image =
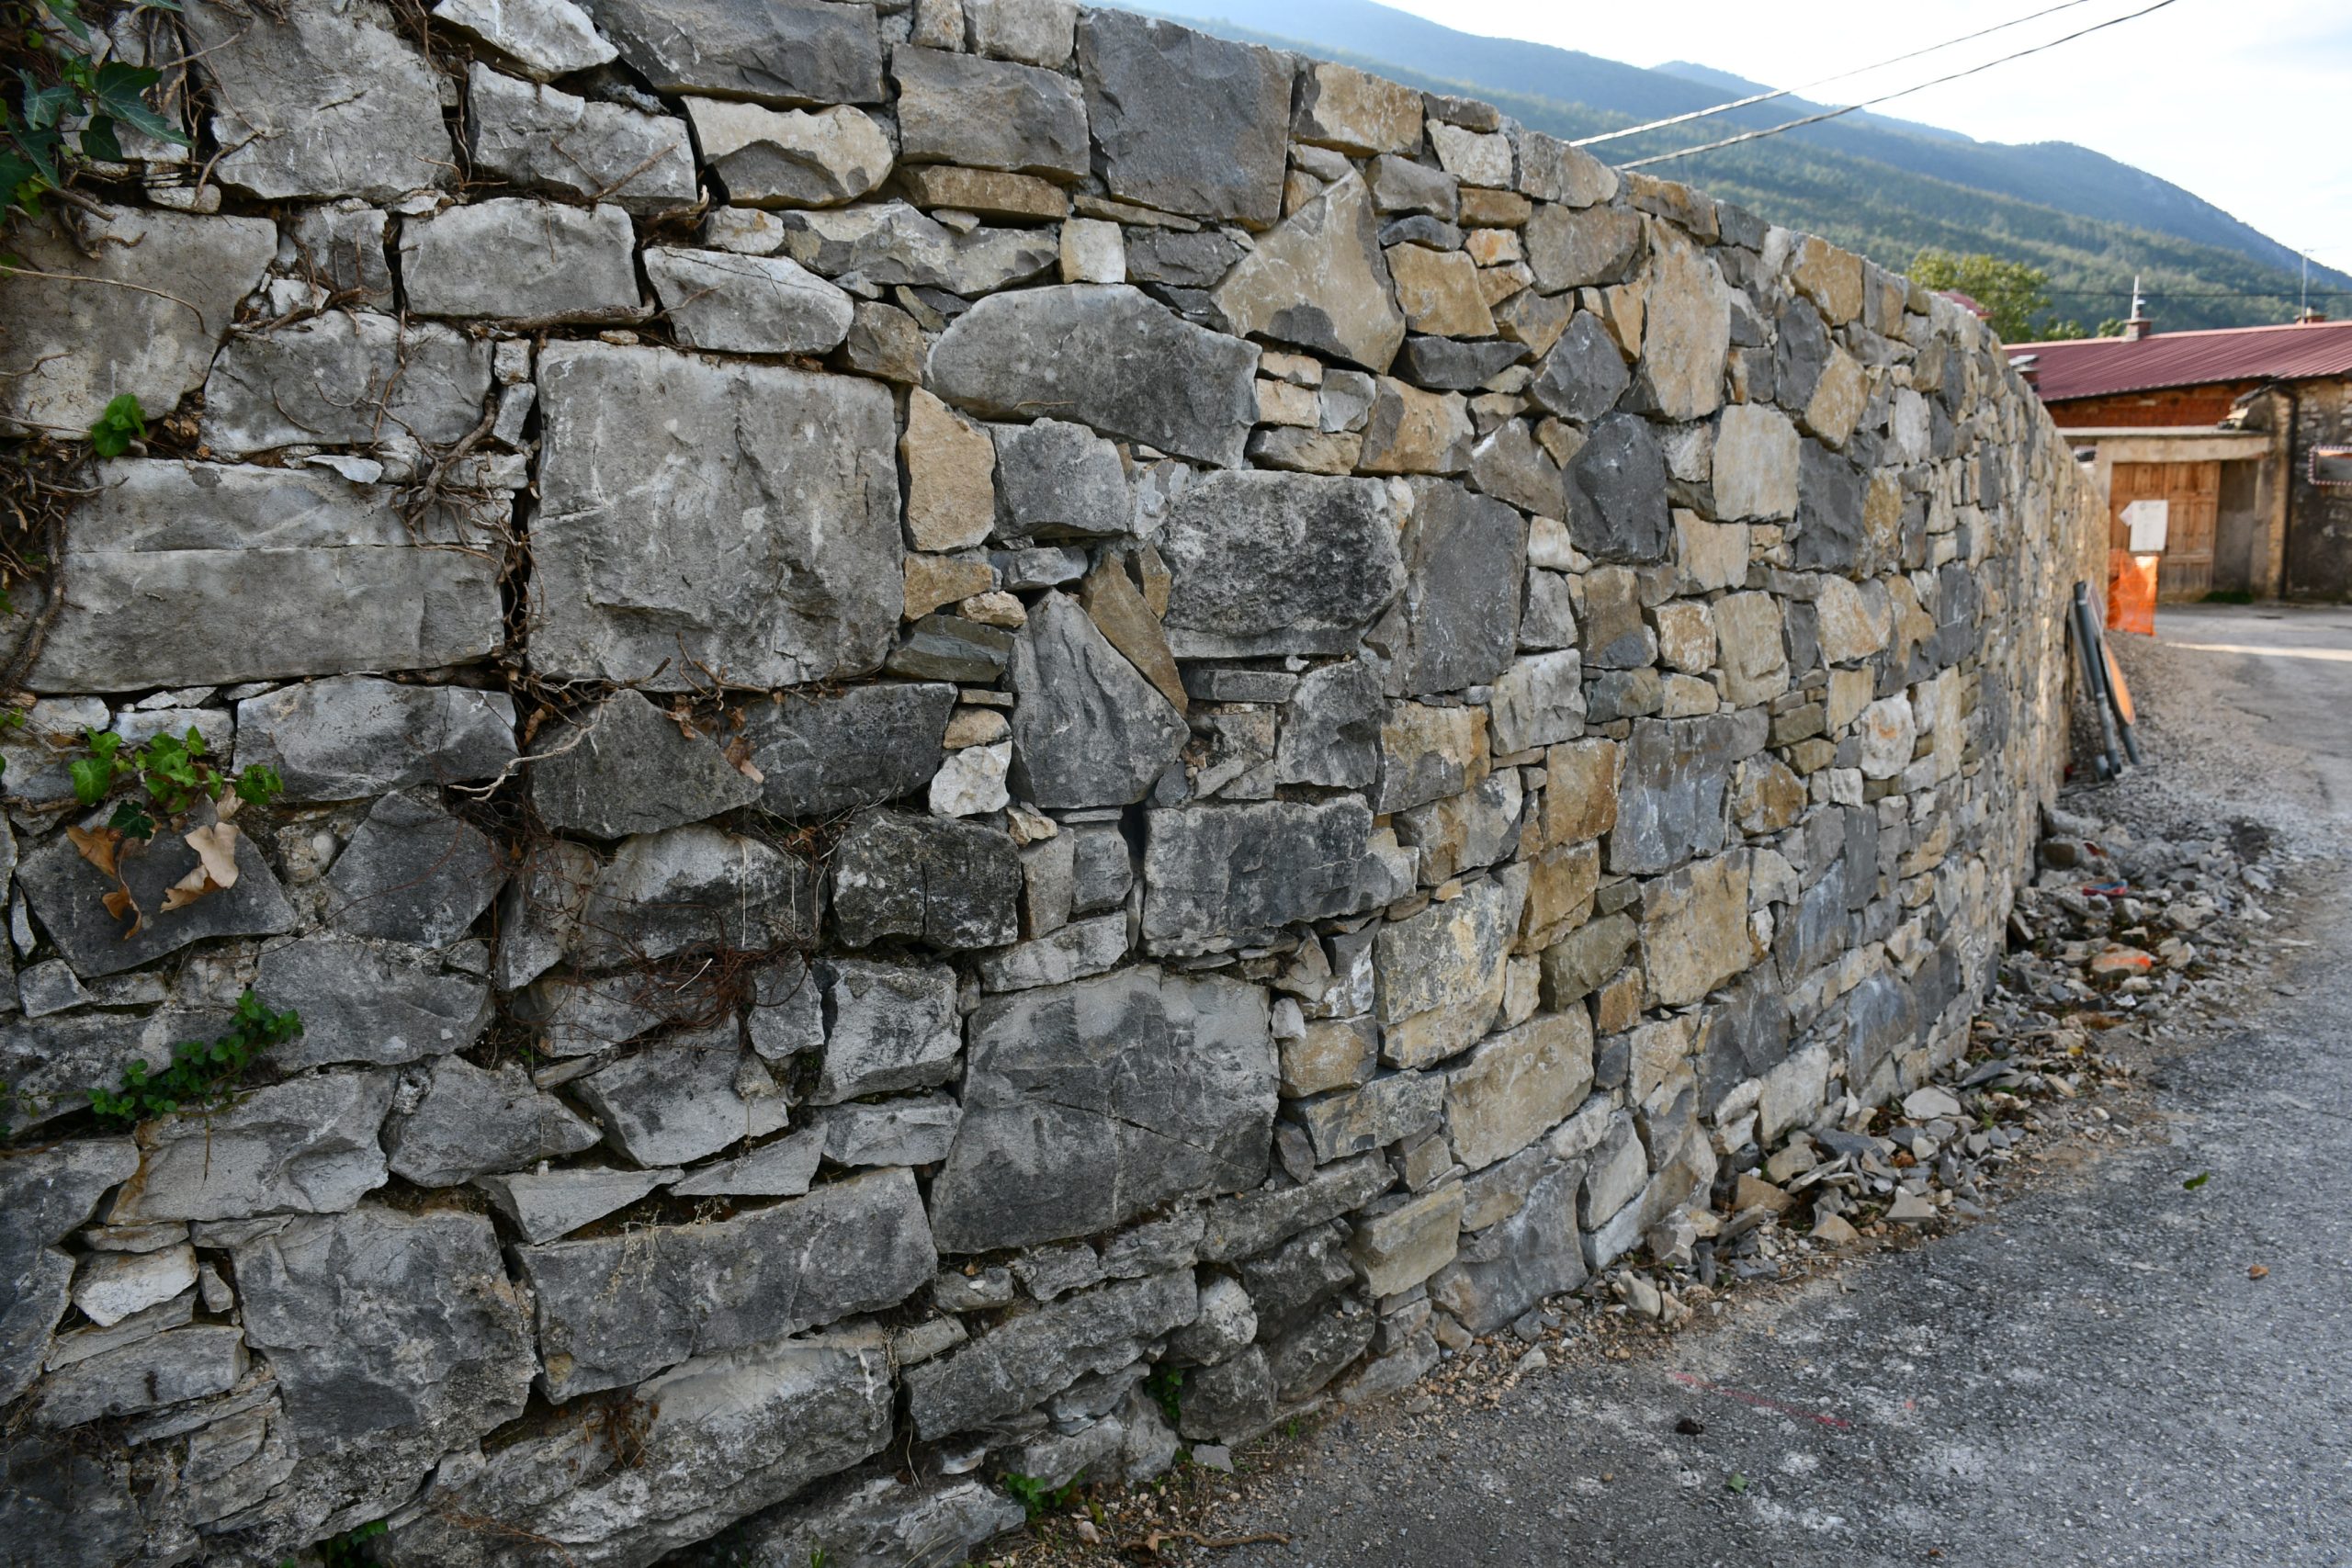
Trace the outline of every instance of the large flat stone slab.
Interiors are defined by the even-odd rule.
[[[1280,217],[1295,67],[1291,57],[1260,47],[1226,40],[1173,23],[1112,10],[1089,10],[1078,27],[1078,62],[1099,164],[1112,195],[1197,218],[1237,220],[1252,228],[1269,227]]]
[[[1194,325],[1127,285],[1059,285],[990,297],[952,322],[931,353],[930,370],[933,388],[945,400],[987,418],[1027,418],[1046,415],[1083,423],[1107,434],[1147,443],[1167,452],[1230,468],[1239,465],[1256,411],[1254,379],[1259,350],[1241,340]]]
[[[1163,621],[1172,650],[1180,658],[1349,652],[1367,627],[1408,584],[1398,549],[1397,503],[1387,485],[1379,480],[1243,471],[1202,476],[1170,502],[1159,546],[1173,579]]]
[[[451,328],[424,321],[406,326],[380,314],[334,311],[274,331],[233,335],[218,357],[207,380],[202,437],[221,457],[298,445],[369,446],[407,437],[441,447],[456,443],[478,423],[492,378],[491,345],[465,339]]]
[[[417,784],[471,782],[495,776],[516,757],[514,700],[504,693],[445,686],[414,686],[355,675],[291,686],[243,701],[237,706],[237,761],[241,766],[267,765],[278,771],[288,801],[358,799]]]
[[[292,930],[296,914],[252,839],[241,834],[235,845],[238,882],[167,913],[162,908],[166,891],[200,864],[197,852],[166,827],[141,851],[119,857],[118,871],[144,918],[136,935],[124,936],[130,923],[107,911],[102,900],[119,886],[90,864],[62,833],[23,860],[17,880],[47,931],[76,974],[86,979],[138,967],[197,942],[220,937],[273,935]]]
[[[19,223],[10,234],[10,247],[28,270],[55,275],[50,277],[10,276],[0,282],[0,341],[6,341],[7,376],[0,378],[0,420],[74,436],[84,434],[116,395],[134,395],[150,420],[168,411],[203,381],[216,348],[228,333],[235,306],[260,280],[277,253],[276,225],[264,219],[187,215],[103,207],[85,227],[95,254],[85,255],[45,224]]]
[[[1144,944],[1155,953],[1190,955],[1257,944],[1288,924],[1349,913],[1363,904],[1362,868],[1372,829],[1372,812],[1360,799],[1341,799],[1322,803],[1288,802],[1196,807],[1149,813],[1145,863]]]
[[[635,682],[670,692],[691,684],[690,657],[729,683],[777,687],[878,668],[896,630],[902,598],[895,417],[888,390],[881,383],[763,365],[720,365],[663,349],[565,342],[544,351],[538,369],[546,431],[540,465],[541,505],[533,527],[535,571],[530,649],[533,668],[547,676]]]
[[[437,667],[478,660],[503,640],[497,549],[430,547],[404,526],[389,488],[355,484],[320,468],[291,470],[124,458],[98,465],[96,495],[82,502],[69,524],[64,604],[28,681],[37,692],[101,691]],[[427,523],[426,538],[448,539],[448,525]]]
[[[598,28],[659,94],[696,94],[786,105],[879,102],[883,96],[881,51],[874,6],[812,0],[596,0],[589,8]]]
[[[1214,298],[1236,331],[1297,345],[1357,364],[1376,373],[1387,370],[1405,337],[1405,317],[1396,304],[1389,269],[1379,244],[1380,217],[1362,176],[1351,174],[1283,220],[1216,288]]]
[[[850,688],[835,694],[789,693],[777,701],[753,704],[746,711],[745,736],[751,744],[751,760],[763,776],[761,798],[764,809],[784,818],[815,818],[899,798],[926,786],[943,761],[944,734],[956,702],[956,687],[944,683],[888,683]]]
[[[1224,977],[1183,978],[1140,966],[1088,981],[988,999],[971,1018],[963,1123],[932,1192],[934,1228],[944,1249],[961,1254],[1103,1232],[1175,1197],[1247,1190],[1263,1179],[1270,1154],[1278,1072],[1264,991]]]
[[[1132,805],[1141,800],[1180,753],[1191,736],[1183,718],[1136,666],[1112,646],[1076,599],[1050,592],[1031,612],[1012,652],[1012,683],[1019,697],[1012,718],[1012,784],[1023,797],[1051,810]]]

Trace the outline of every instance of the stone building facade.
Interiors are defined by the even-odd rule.
[[[1058,0],[441,0],[425,32],[376,0],[186,4],[193,153],[153,145],[81,235],[24,241],[42,276],[0,278],[14,427],[77,432],[130,391],[153,438],[91,470],[6,773],[16,1012],[0,1031],[14,1143],[0,1159],[0,1562],[263,1564],[376,1520],[390,1563],[948,1562],[1019,1516],[993,1479],[1148,1476],[1186,1440],[1243,1440],[1316,1402],[1371,1399],[1660,1235],[1743,1154],[1910,1086],[1959,1052],[2064,747],[2062,604],[2104,547],[2102,513],[2038,403],[1971,316],[1856,257],[1679,186],[1619,174],[1480,105]],[[223,842],[199,804],[108,877],[82,852],[68,767],[95,732],[188,731],[286,787],[234,818],[234,878],[173,909],[164,895]],[[245,989],[304,1021],[220,1107],[107,1131],[85,1090],[221,1030]]]

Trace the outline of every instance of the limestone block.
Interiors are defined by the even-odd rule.
[[[1751,965],[1756,955],[1747,920],[1749,872],[1746,854],[1736,852],[1696,863],[1643,886],[1642,944],[1652,996],[1658,1006],[1686,1006]]]
[[[670,350],[586,343],[552,344],[541,355],[539,376],[546,428],[539,468],[541,506],[534,524],[533,667],[547,675],[638,682],[653,690],[684,690],[691,675],[681,654],[749,685],[787,685],[873,670],[882,661],[899,621],[900,563],[894,414],[888,389],[875,382],[762,365],[719,365]],[[769,591],[775,581],[790,581],[788,595]]]
[[[1747,706],[1770,701],[1788,689],[1790,682],[1781,602],[1768,592],[1741,592],[1727,595],[1713,605],[1713,619],[1719,645],[1724,699],[1736,705]]]
[[[594,17],[600,31],[619,48],[620,57],[659,94],[705,96],[773,104],[877,104],[884,96],[878,29],[873,7],[833,4],[827,0],[723,0],[715,6],[696,0],[597,0]]]
[[[1502,999],[1508,958],[1519,924],[1525,889],[1525,875],[1504,874],[1484,879],[1464,889],[1459,897],[1380,928],[1375,943],[1376,1013],[1382,1024],[1382,1059],[1393,1066],[1416,1068],[1443,1059],[1476,1043],[1485,1032]]]
[[[1057,68],[1068,62],[1072,51],[1078,6],[1070,0],[964,0],[965,15],[975,51],[992,58],[1015,61],[1035,66]]]
[[[942,761],[945,731],[956,699],[954,687],[943,684],[888,683],[850,688],[833,695],[786,694],[782,700],[749,705],[744,733],[751,744],[751,760],[763,776],[761,798],[763,809],[785,818],[804,818],[833,815],[846,808],[897,799],[924,787]]]
[[[1419,91],[1351,67],[1319,61],[1302,62],[1291,133],[1301,141],[1335,148],[1362,157],[1391,152],[1410,155],[1419,148],[1422,133],[1422,101]]]
[[[466,319],[605,318],[631,314],[639,304],[634,257],[634,230],[627,211],[614,204],[582,209],[523,197],[495,198],[401,221],[400,242],[403,280],[412,309],[419,314]]]
[[[1504,755],[1570,740],[1581,733],[1586,716],[1580,655],[1572,649],[1521,657],[1503,671],[1496,682],[1489,712],[1493,749]]]
[[[1535,1183],[1520,1213],[1469,1240],[1457,1261],[1430,1281],[1430,1297],[1474,1334],[1491,1334],[1549,1297],[1577,1289],[1588,1276],[1577,1224],[1576,1198],[1584,1169],[1579,1164],[1569,1163],[1554,1168]]]
[[[1682,592],[1698,592],[1742,586],[1746,581],[1751,548],[1750,530],[1746,524],[1711,524],[1691,512],[1677,510],[1672,513],[1673,555]]]
[[[1518,624],[1511,592],[1496,592],[1496,584],[1516,584],[1525,566],[1525,526],[1516,513],[1503,504],[1442,479],[1411,480],[1413,508],[1399,546],[1407,571],[1397,614],[1374,638],[1385,642],[1403,694],[1412,697],[1493,682],[1511,664]]]
[[[1379,220],[1368,186],[1352,172],[1286,218],[1216,286],[1213,298],[1237,333],[1290,343],[1379,372],[1386,370],[1405,335],[1406,321],[1394,299],[1389,266],[1378,244]],[[1418,124],[1419,95],[1408,94]]]
[[[392,1099],[395,1074],[379,1071],[300,1078],[254,1091],[238,1103],[208,1116],[164,1118],[141,1124],[138,1135],[141,1153],[141,1174],[124,1187],[107,1213],[111,1224],[140,1224],[164,1220],[228,1220],[271,1213],[330,1213],[350,1209],[387,1179],[387,1165],[379,1134]]]
[[[478,976],[444,970],[431,954],[408,947],[317,933],[263,953],[255,987],[273,1008],[295,1010],[303,1021],[302,1035],[271,1047],[270,1061],[284,1071],[349,1061],[391,1066],[447,1055],[470,1048],[492,1016],[488,985]]]
[[[1476,432],[1461,394],[1428,392],[1390,378],[1381,377],[1365,426],[1360,469],[1368,474],[1453,474],[1462,472],[1470,463]]]
[[[1912,760],[1917,733],[1914,710],[1908,698],[1899,694],[1875,702],[1864,709],[1857,724],[1861,742],[1860,768],[1865,777],[1876,779],[1892,778],[1901,773]]]
[[[1279,782],[1361,789],[1373,784],[1381,763],[1382,728],[1388,708],[1378,680],[1364,663],[1351,660],[1320,667],[1303,677],[1284,707],[1276,757]]]
[[[1115,197],[1197,218],[1238,220],[1261,230],[1280,218],[1294,72],[1291,57],[1256,46],[1227,41],[1172,23],[1105,9],[1087,13],[1078,27],[1077,56],[1097,159],[1109,191]]]
[[[1600,871],[1598,845],[1589,841],[1559,845],[1529,861],[1529,893],[1522,912],[1517,952],[1531,953],[1549,948],[1587,919],[1591,913]]]
[[[1193,1271],[1184,1269],[1102,1286],[1016,1317],[975,1337],[946,1355],[904,1371],[915,1432],[927,1440],[1004,1422],[1088,1375],[1110,1374],[1137,1359],[1145,1345],[1195,1320],[1200,1309]]]
[[[333,311],[273,332],[235,336],[221,350],[205,384],[204,441],[224,458],[294,445],[373,446],[381,441],[452,446],[478,424],[491,383],[491,345],[469,341],[448,327],[422,321],[407,327],[385,316]]]
[[[476,167],[519,186],[593,202],[608,201],[635,215],[652,216],[695,209],[699,197],[694,147],[684,119],[576,96],[553,87],[516,81],[476,62],[469,71],[469,150]],[[488,5],[511,17],[523,8],[505,0],[451,0],[468,6]]]
[[[591,967],[617,967],[662,957],[702,944],[756,953],[808,941],[816,930],[817,895],[808,864],[760,842],[705,826],[687,826],[624,841],[584,903],[575,941],[575,957]]]
[[[617,50],[597,33],[590,17],[571,0],[442,0],[432,9],[432,20],[491,47],[536,80],[546,81],[606,63],[616,57]]]
[[[819,275],[860,286],[935,288],[967,297],[989,293],[1035,277],[1055,266],[1058,259],[1058,238],[1051,230],[977,228],[966,232],[952,231],[901,200],[830,210],[786,212],[773,215],[774,235],[758,245],[739,247],[763,253],[779,249]]]
[[[1454,1158],[1474,1171],[1517,1155],[1573,1111],[1592,1086],[1592,1035],[1589,1016],[1579,1007],[1539,1015],[1527,1022],[1487,1039],[1446,1074],[1446,1134]]]
[[[644,266],[682,346],[731,353],[775,354],[823,354],[840,345],[848,335],[854,315],[854,302],[845,292],[784,257],[747,257],[718,252],[649,247],[643,254]]]
[[[261,200],[354,196],[379,202],[450,182],[456,155],[444,123],[436,77],[413,42],[400,34],[390,6],[370,0],[261,15],[216,0],[198,0],[183,10],[193,63],[212,87],[211,135],[222,152],[211,172],[225,186]]]
[[[950,164],[1076,179],[1088,173],[1087,108],[1074,85],[1057,72],[1025,64],[914,47],[900,47],[892,51],[891,74],[899,89],[898,107],[902,155],[911,162]]]
[[[1363,629],[1394,600],[1408,580],[1397,552],[1396,502],[1387,487],[1375,481],[1242,471],[1204,476],[1180,492],[1170,505],[1158,547],[1173,578],[1164,622],[1172,649],[1180,659],[1282,653],[1342,653],[1353,648]]]
[[[534,1088],[523,1068],[509,1063],[489,1071],[456,1055],[435,1060],[421,1099],[394,1115],[385,1134],[390,1172],[424,1187],[455,1187],[489,1172],[526,1168],[542,1160],[562,1158],[594,1146],[598,1132],[557,1099]]]
[[[1539,201],[1580,209],[1609,201],[1616,195],[1620,182],[1615,171],[1593,155],[1549,135],[1521,128],[1514,135],[1518,164],[1518,189]]]
[[[1155,953],[1190,955],[1258,944],[1287,925],[1347,913],[1362,906],[1359,880],[1372,826],[1372,814],[1360,800],[1341,799],[1320,803],[1291,802],[1197,807],[1148,812],[1144,872],[1146,889],[1142,930],[1145,947]]]
[[[356,799],[421,784],[469,782],[494,776],[516,757],[514,701],[507,694],[446,686],[414,686],[353,675],[286,687],[236,705],[240,765],[267,765],[279,773],[288,802]]]
[[[1392,813],[1460,793],[1485,778],[1490,767],[1490,750],[1481,711],[1473,707],[1438,707],[1411,703],[1390,704],[1380,728],[1380,782],[1373,802],[1375,812]]]
[[[1418,244],[1389,245],[1385,253],[1387,269],[1394,277],[1396,299],[1411,331],[1440,335],[1472,338],[1493,336],[1496,325],[1479,289],[1476,263],[1459,251],[1435,251]]]
[[[637,692],[624,690],[582,715],[578,721],[561,720],[542,728],[528,773],[533,804],[544,822],[555,829],[612,840],[702,820],[761,799],[763,785],[728,761],[715,737],[693,733]]]
[[[1566,289],[1623,283],[1631,276],[1646,245],[1646,235],[1640,215],[1617,205],[1593,205],[1580,209],[1549,203],[1537,207],[1523,233],[1528,263],[1542,291],[1555,294]]]
[[[840,938],[850,947],[862,947],[885,937],[908,936],[946,949],[1002,946],[1019,940],[1018,908],[1023,880],[1018,849],[1006,834],[981,825],[875,809],[859,814],[837,847],[833,862],[832,903]]]
[[[1679,236],[1654,243],[1643,330],[1643,374],[1660,412],[1672,420],[1704,418],[1722,404],[1723,374],[1729,348],[1730,295],[1713,262],[1700,249]]]
[[[1180,977],[1146,966],[1064,986],[990,998],[973,1015],[964,1091],[966,1115],[932,1194],[933,1227],[951,1252],[972,1252],[1094,1234],[1179,1196],[1243,1190],[1262,1179],[1270,1156],[1277,1069],[1264,992],[1221,976]]]
[[[1082,539],[1125,535],[1135,528],[1136,497],[1118,447],[1080,424],[1048,418],[1032,423],[991,426],[998,476],[997,520],[1000,533],[1019,538]]]
[[[506,877],[503,853],[483,832],[445,810],[433,791],[415,791],[381,796],[335,861],[327,876],[331,919],[338,930],[349,934],[441,948],[463,936],[497,895]]]
[[[807,1196],[708,1224],[645,1228],[608,1238],[565,1240],[514,1248],[514,1257],[537,1299],[537,1325],[548,1394],[556,1401],[637,1382],[693,1355],[709,1355],[762,1345],[855,1314],[896,1305],[931,1280],[938,1261],[911,1172],[894,1169],[864,1173],[819,1187]],[[683,1292],[673,1287],[690,1280],[697,1288]]]
[[[1442,1116],[1443,1087],[1442,1075],[1404,1070],[1375,1076],[1361,1087],[1295,1102],[1285,1108],[1285,1115],[1295,1119],[1306,1131],[1318,1163],[1326,1165],[1380,1148],[1438,1126]]]
[[[445,666],[481,657],[502,639],[496,551],[424,548],[402,524],[385,488],[350,483],[328,472],[123,459],[98,466],[96,494],[78,506],[68,535],[65,601],[28,682],[37,691],[98,691]],[[426,537],[448,539],[447,520],[427,519]],[[191,614],[190,606],[215,606],[219,614]]]
[[[890,139],[870,115],[844,105],[816,110],[781,110],[717,98],[687,97],[685,104],[705,164],[723,186],[730,205],[748,208],[828,207],[852,200],[876,189],[889,175],[895,159]]]

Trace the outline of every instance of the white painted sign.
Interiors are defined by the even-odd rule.
[[[2165,550],[2168,534],[2169,501],[2161,499],[2144,499],[2130,502],[2122,511],[2121,517],[2129,531],[2131,552],[2134,554],[2156,554]]]

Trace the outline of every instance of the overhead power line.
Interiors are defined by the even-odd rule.
[[[1632,161],[1616,167],[1632,170],[1734,146],[1833,119],[1989,70],[1996,66],[2040,53],[2094,33],[2148,15],[2175,4],[2177,0],[2154,0],[2154,4],[2030,48],[1872,98],[1696,146]]]
[[[1778,99],[1941,51],[2085,4],[2089,0],[2061,0],[2061,3],[2016,18],[1858,68],[1826,76],[1791,87],[1771,90],[1707,107],[1577,140],[1570,143],[1581,149]]]

